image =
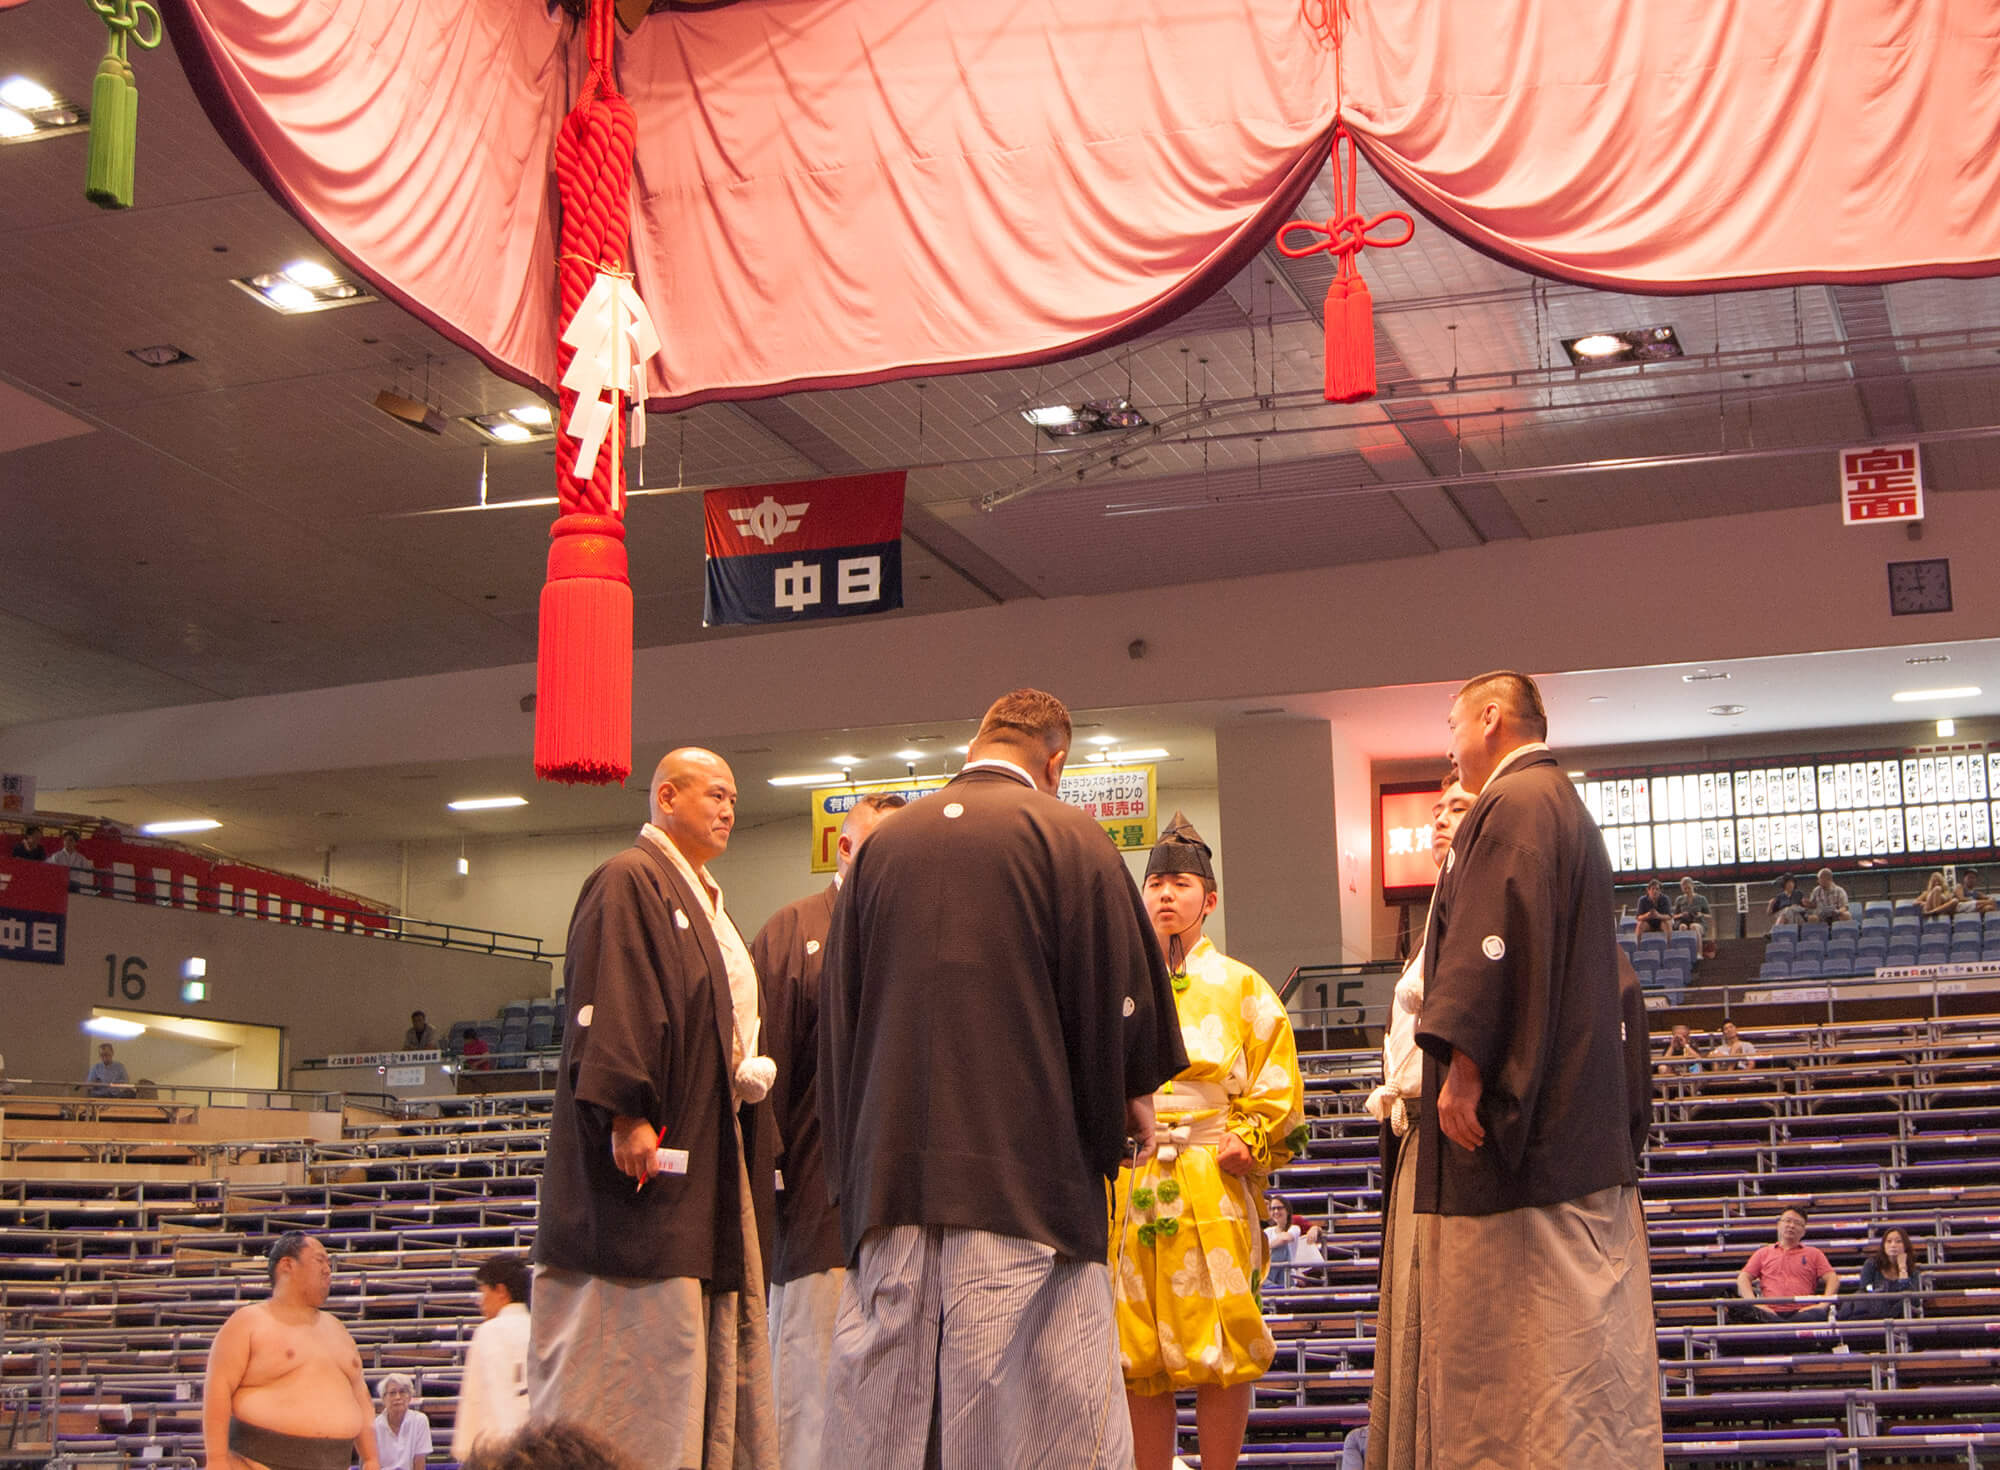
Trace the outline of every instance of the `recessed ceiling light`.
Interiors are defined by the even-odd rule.
[[[1596,704],[1608,702],[1609,697],[1601,694],[1588,697],[1586,702]]]
[[[1739,715],[1745,712],[1746,706],[1739,704],[1720,704],[1708,707],[1708,712],[1712,715],[1725,717]]]
[[[805,773],[768,778],[768,784],[776,787],[785,788],[837,783],[842,780],[843,771]]]
[[[1574,365],[1580,368],[1620,367],[1682,357],[1682,349],[1674,329],[1663,324],[1640,328],[1613,332],[1598,332],[1561,340],[1564,350]]]
[[[906,761],[913,761],[923,758],[925,752],[914,749],[904,749],[895,752],[895,758]]]
[[[544,406],[536,405],[541,415],[539,422],[533,417],[534,409],[526,407],[464,416],[459,420],[492,442],[510,445],[551,440],[555,434],[553,418]]]
[[[536,402],[507,410],[508,416],[518,422],[531,428],[546,428],[553,425],[553,412],[546,403]]]
[[[1936,732],[1939,738],[1953,738],[1956,733],[1955,720],[1948,718],[1944,718],[1937,721],[1936,726]]]
[[[140,831],[147,835],[174,835],[214,830],[222,825],[219,820],[204,818],[156,822],[142,825]]]
[[[148,366],[156,368],[193,361],[192,355],[171,344],[159,344],[127,350],[127,355]]]
[[[296,261],[279,271],[232,279],[232,284],[271,308],[287,315],[306,314],[369,302],[376,300],[359,286],[314,261]]]
[[[308,260],[298,260],[284,267],[281,274],[294,284],[309,290],[324,290],[340,284],[340,278],[323,264]]]
[[[1978,697],[1983,692],[1978,686],[1962,686],[1960,687],[1897,691],[1891,697],[1894,703],[1915,703]]]
[[[836,755],[829,758],[831,762],[845,769],[860,764],[861,758],[851,755]]]
[[[1106,734],[1099,734],[1087,737],[1088,743],[1103,746],[1116,744],[1117,736]]]
[[[1106,398],[1080,404],[1045,405],[1022,410],[1022,417],[1052,438],[1065,438],[1111,430],[1125,430],[1145,427],[1150,421],[1125,398]]]
[[[1104,752],[1107,759],[1116,760],[1154,760],[1167,758],[1169,754],[1168,749],[1155,747],[1123,750],[1108,750]]]
[[[1697,670],[1681,676],[1683,681],[1689,683],[1707,682],[1731,679],[1731,673],[1724,671]]]
[[[16,75],[0,83],[0,103],[23,112],[32,112],[54,108],[57,100],[48,89],[26,77]]]
[[[74,104],[65,101],[40,84],[17,74],[0,82],[0,141],[17,142],[60,135],[87,127],[87,115]]]
[[[91,1034],[106,1037],[129,1040],[144,1034],[148,1028],[143,1024],[113,1017],[92,1017],[82,1024],[82,1029]]]
[[[455,811],[476,811],[515,808],[527,805],[527,798],[517,795],[498,796],[456,799],[447,803],[448,809]]]

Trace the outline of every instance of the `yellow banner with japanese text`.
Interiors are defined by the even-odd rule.
[[[1157,839],[1158,820],[1155,769],[1152,765],[1123,766],[1089,764],[1065,772],[1058,791],[1061,799],[1077,806],[1098,822],[1121,850],[1148,850]],[[943,787],[950,778],[943,776],[923,776],[816,788],[811,791],[811,872],[828,873],[837,869],[839,829],[860,797],[872,794],[897,794],[912,802]]]

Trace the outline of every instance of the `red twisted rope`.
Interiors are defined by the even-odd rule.
[[[1364,219],[1358,210],[1358,162],[1353,144],[1344,124],[1336,127],[1331,153],[1333,213],[1324,223],[1294,219],[1280,229],[1275,243],[1281,253],[1295,260],[1323,252],[1336,256],[1342,280],[1359,275],[1355,257],[1363,247],[1394,248],[1408,243],[1414,234],[1414,220],[1406,211],[1392,210]],[[1369,233],[1394,220],[1405,226],[1399,238],[1370,239]],[[1286,237],[1297,229],[1317,237],[1312,243],[1296,247],[1286,244]],[[1345,149],[1345,177],[1342,170],[1342,145]]]
[[[630,225],[630,193],[638,120],[629,102],[615,91],[611,71],[613,12],[609,0],[592,0],[586,22],[591,71],[581,98],[559,127],[554,158],[561,214],[559,258],[559,332],[567,329],[600,270],[625,271]],[[559,389],[557,474],[560,504],[563,514],[616,515],[614,492],[622,472],[620,418],[617,413],[587,484],[571,474],[579,446],[565,431],[577,396],[571,389]],[[557,380],[569,369],[575,350],[558,343]]]

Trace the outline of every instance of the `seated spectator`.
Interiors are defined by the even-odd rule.
[[[421,1010],[411,1012],[410,1023],[401,1048],[406,1051],[414,1051],[434,1049],[439,1045],[436,1031],[428,1023],[426,1013]]]
[[[1672,912],[1670,904],[1664,897],[1660,881],[1656,878],[1649,881],[1644,895],[1640,899],[1636,909],[1637,929],[1640,934],[1651,932],[1666,933],[1672,926]]]
[[[44,860],[48,863],[66,866],[70,869],[69,886],[71,891],[95,891],[97,884],[97,872],[90,859],[78,849],[79,834],[72,829],[63,832],[59,849],[48,854]]]
[[[1753,1043],[1741,1037],[1737,1025],[1732,1021],[1725,1021],[1721,1028],[1721,1040],[1708,1054],[1709,1059],[1716,1064],[1719,1070],[1751,1070],[1754,1066],[1757,1049]]]
[[[1348,1432],[1341,1442],[1341,1453],[1340,1470],[1365,1470],[1370,1426],[1364,1422]]]
[[[1319,1247],[1321,1235],[1320,1227],[1292,1214],[1289,1204],[1280,1196],[1272,1194],[1268,1202],[1270,1221],[1265,1233],[1270,1252],[1270,1265],[1265,1284],[1282,1287],[1290,1285],[1294,1268],[1324,1263]]]
[[[106,1041],[98,1049],[99,1060],[89,1068],[86,1079],[86,1094],[96,1097],[121,1097],[134,1095],[126,1067],[115,1059],[114,1046]]]
[[[489,1258],[475,1270],[481,1321],[468,1347],[451,1439],[452,1456],[463,1463],[481,1444],[492,1445],[518,1431],[528,1420],[527,1356],[529,1347],[531,1278],[527,1261],[517,1254],[502,1254]]]
[[[1803,922],[1805,898],[1798,890],[1798,879],[1788,874],[1782,877],[1779,892],[1769,901],[1768,910],[1773,928]]]
[[[434,1449],[428,1416],[412,1407],[415,1393],[411,1379],[402,1373],[389,1373],[378,1382],[378,1396],[383,1409],[375,1418],[374,1425],[381,1470],[415,1470]]]
[[[1705,939],[1710,933],[1711,910],[1708,898],[1698,892],[1691,877],[1683,876],[1679,883],[1680,894],[1673,900],[1673,919],[1675,927],[1696,929]]]
[[[1983,894],[1978,873],[1969,869],[1961,878],[1958,885],[1956,910],[1960,913],[1982,913],[1992,910],[1995,904],[1993,899]]]
[[[1807,918],[1828,923],[1852,919],[1848,892],[1835,882],[1830,868],[1821,868],[1816,875],[1816,886],[1807,896],[1805,908]]]
[[[1778,1217],[1775,1244],[1758,1248],[1737,1276],[1737,1296],[1751,1305],[1739,1309],[1739,1320],[1791,1323],[1829,1319],[1839,1284],[1839,1276],[1820,1249],[1802,1243],[1808,1221],[1803,1209],[1787,1208]],[[1758,1299],[1770,1299],[1767,1306]]]
[[[465,1034],[461,1050],[464,1071],[489,1071],[493,1065],[490,1053],[491,1048],[476,1031]]]
[[[48,856],[41,827],[29,826],[25,830],[21,838],[12,849],[11,856],[19,860],[40,862],[45,861]]]
[[[1900,1294],[1918,1291],[1911,1243],[1907,1232],[1899,1227],[1892,1227],[1884,1233],[1877,1247],[1869,1253],[1861,1269],[1856,1296],[1841,1304],[1840,1316],[1847,1320],[1880,1320],[1904,1316],[1907,1297]]]
[[[1660,1071],[1699,1074],[1703,1069],[1701,1063],[1703,1054],[1693,1042],[1690,1027],[1685,1023],[1673,1025],[1668,1044],[1657,1066]]]
[[[1921,913],[1925,918],[1956,912],[1959,902],[1959,895],[1939,869],[1931,874],[1925,889],[1918,899],[1918,905]]]

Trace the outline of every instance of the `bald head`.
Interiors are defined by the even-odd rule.
[[[684,747],[668,752],[655,769],[649,791],[649,821],[666,835],[691,863],[699,867],[719,855],[727,846],[734,819],[737,792],[730,766],[712,751],[696,747]]]
[[[860,797],[843,820],[837,846],[837,871],[844,876],[861,846],[888,813],[906,806],[908,800],[898,793],[872,793]]]

